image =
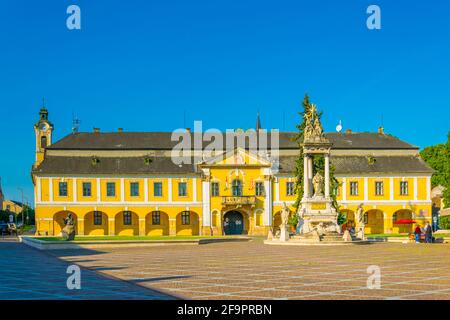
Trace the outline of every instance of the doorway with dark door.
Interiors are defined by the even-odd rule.
[[[224,216],[223,224],[224,234],[227,235],[238,235],[243,234],[244,228],[244,221],[242,213],[238,211],[229,211],[231,212],[227,212]]]

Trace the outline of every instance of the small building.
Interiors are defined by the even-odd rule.
[[[12,200],[7,200],[7,199],[3,201],[3,211],[11,212],[12,213],[17,214],[21,213],[24,208],[24,204],[20,202]]]

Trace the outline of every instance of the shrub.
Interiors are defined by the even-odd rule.
[[[440,217],[439,220],[439,228],[442,229],[450,229],[450,216],[443,216],[445,217]]]

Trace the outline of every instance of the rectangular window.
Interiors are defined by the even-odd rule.
[[[182,197],[187,196],[187,183],[185,182],[179,182],[178,185],[178,196]]]
[[[67,182],[59,182],[59,196],[62,197],[66,197],[68,193],[67,184]]]
[[[382,196],[384,193],[384,183],[382,182],[375,182],[375,195],[378,196]]]
[[[339,185],[334,188],[334,192],[335,196],[339,197],[340,195],[340,189]]]
[[[139,182],[131,182],[130,185],[130,196],[134,197],[138,197],[139,195]]]
[[[219,183],[217,182],[212,182],[211,185],[211,193],[212,197],[218,197],[219,195]]]
[[[154,196],[157,197],[162,197],[162,182],[154,182],[153,187],[154,185]]]
[[[286,194],[289,196],[293,196],[295,193],[294,186],[294,182],[286,182]]]
[[[83,193],[83,197],[91,197],[92,193],[91,192],[91,182],[84,182],[82,183]]]
[[[102,225],[102,213],[98,211],[94,211],[94,225]]]
[[[182,217],[181,215],[182,221],[182,225],[189,225],[190,223],[190,213],[189,211],[186,211],[182,212]]]
[[[132,213],[129,211],[125,211],[123,214],[124,221],[123,222],[124,225],[132,225]]]
[[[263,182],[256,182],[255,187],[255,192],[256,196],[264,196],[264,186]]]
[[[115,183],[113,182],[109,182],[106,184],[107,192],[107,196],[110,197],[114,197],[116,196]]]
[[[153,212],[152,213],[152,224],[155,225],[160,225],[160,213],[159,211],[155,211]]]
[[[358,182],[350,182],[350,195],[353,196],[358,196],[359,191],[358,188]]]
[[[400,183],[400,195],[404,196],[408,195],[408,183],[407,181],[403,181],[401,182]]]

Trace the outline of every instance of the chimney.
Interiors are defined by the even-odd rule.
[[[118,132],[121,133],[123,132],[123,128],[118,128]]]
[[[94,126],[93,131],[95,133],[100,133],[100,128],[95,128]]]
[[[347,134],[348,135],[352,133],[352,130],[351,129],[347,129],[345,132],[345,134]]]
[[[384,133],[384,127],[382,126],[381,125],[378,129],[378,134],[383,135]]]

